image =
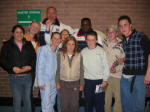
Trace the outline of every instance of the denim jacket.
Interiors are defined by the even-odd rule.
[[[57,65],[57,60],[56,51],[54,52],[51,50],[50,45],[46,45],[41,47],[38,49],[37,55],[36,68],[36,73],[38,85],[39,86],[45,85],[45,81],[54,80],[55,80]]]

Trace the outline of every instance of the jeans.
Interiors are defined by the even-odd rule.
[[[24,76],[17,76],[14,74],[9,74],[9,80],[10,88],[12,93],[13,99],[13,106],[14,112],[21,112],[21,103],[23,99],[24,108],[24,112],[31,112],[31,91],[32,81],[31,74],[27,74]]]
[[[122,76],[120,84],[121,90],[121,98],[122,108],[122,112],[144,112],[145,102],[145,94],[146,86],[144,84],[144,75],[137,75],[135,80],[133,88],[133,92],[131,94],[130,89],[130,87],[132,79],[133,78],[126,78],[123,76]]]

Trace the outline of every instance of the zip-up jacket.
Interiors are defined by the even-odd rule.
[[[14,40],[13,36],[11,39],[4,43],[4,45],[2,47],[0,55],[0,59],[2,68],[8,72],[10,74],[15,74],[13,70],[13,67],[20,67],[20,68],[24,66],[31,66],[32,69],[29,71],[22,73],[19,74],[23,74],[31,72],[33,69],[34,71],[36,59],[36,54],[34,49],[31,43],[26,41],[27,40],[23,39],[23,44],[21,52],[18,47],[14,41]]]

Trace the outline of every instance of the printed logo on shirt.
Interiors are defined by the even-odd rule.
[[[76,37],[76,40],[79,41],[85,41],[85,36],[79,36],[81,37]]]

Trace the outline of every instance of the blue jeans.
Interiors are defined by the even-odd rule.
[[[12,93],[13,99],[14,112],[21,112],[21,103],[23,99],[24,108],[24,112],[31,112],[31,89],[32,81],[31,74],[27,74],[24,76],[17,76],[14,74],[9,74],[9,80],[10,88]]]
[[[130,89],[130,87],[132,79],[133,78],[126,78],[123,76],[122,76],[120,84],[121,90],[121,98],[122,108],[122,112],[144,112],[145,102],[145,94],[146,86],[144,84],[144,75],[137,75],[135,80],[133,88],[133,92],[131,94]]]

